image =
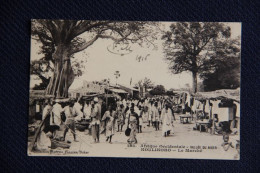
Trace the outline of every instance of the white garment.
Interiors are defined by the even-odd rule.
[[[206,113],[210,113],[210,109],[209,102],[207,99],[205,106],[205,111]]]
[[[65,106],[63,109],[64,112],[66,117],[67,118],[73,116],[71,114],[70,107],[69,106]]]
[[[45,118],[48,114],[49,113],[51,112],[51,106],[50,105],[46,105],[43,110],[42,116],[42,120],[46,119]]]
[[[144,104],[145,102],[145,106],[148,106],[148,100],[146,98]]]
[[[153,110],[153,105],[149,104],[148,109],[148,120],[151,121],[152,119],[152,115],[153,113],[152,108]]]
[[[236,110],[236,117],[240,117],[240,103],[234,102],[234,105],[235,103],[237,107]]]
[[[165,107],[162,111],[162,117],[161,117],[163,125],[162,126],[162,134],[164,137],[165,132],[170,131],[174,132],[173,131],[173,126],[172,121],[173,123],[173,117],[171,109],[169,109],[166,111]]]
[[[122,102],[124,106],[125,108],[126,106],[126,100],[124,98]]]
[[[154,106],[152,108],[152,121],[159,121],[159,117],[160,119],[158,109]]]
[[[38,147],[35,147],[39,150],[47,150],[50,145],[51,147],[51,142],[50,138],[46,136],[46,134],[42,131],[41,131],[38,136],[37,139],[36,146]]]
[[[61,113],[64,111],[60,104],[56,103],[53,107],[52,111],[52,115],[50,119],[50,125],[57,125],[59,126],[62,122],[61,117]]]
[[[40,112],[40,105],[36,104],[36,113]]]
[[[83,112],[81,111],[82,107],[78,102],[76,102],[73,107],[73,114],[76,115],[75,121],[76,120],[81,120],[79,119],[83,118]]]
[[[189,107],[190,105],[190,95],[191,94],[187,93],[187,96],[185,104],[187,103]]]
[[[139,125],[143,125],[143,121],[144,111],[140,112],[142,111],[140,111],[139,115],[138,113],[139,117]],[[141,114],[142,112],[142,115],[140,115]]]
[[[134,108],[135,114],[136,112],[139,116],[140,112],[140,111],[138,107],[136,105]]]
[[[91,113],[91,104],[87,105],[86,103],[83,110],[83,112],[86,117],[86,119],[90,119]]]
[[[162,110],[162,103],[160,102],[158,102],[158,110]]]

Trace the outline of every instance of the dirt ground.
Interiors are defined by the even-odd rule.
[[[81,132],[77,131],[77,134],[79,142],[74,142],[72,133],[68,132],[66,139],[72,141],[70,149],[64,149],[58,148],[54,150],[50,150],[49,153],[32,153],[28,155],[45,155],[49,156],[53,155],[64,156],[93,157],[133,157],[150,158],[148,157],[157,158],[179,158],[202,159],[239,159],[239,155],[235,147],[236,143],[236,139],[239,139],[239,134],[230,136],[229,142],[232,142],[234,148],[230,147],[226,152],[221,145],[223,142],[223,137],[220,135],[213,135],[209,133],[192,130],[195,125],[195,120],[188,124],[181,124],[179,120],[179,115],[176,115],[176,121],[174,121],[174,133],[167,137],[162,136],[161,127],[159,131],[155,131],[154,127],[148,127],[145,122],[142,129],[142,133],[137,133],[137,137],[138,143],[131,146],[127,144],[128,137],[124,133],[125,126],[122,132],[116,132],[112,139],[112,144],[106,142],[106,139],[104,135],[100,135],[100,143],[93,143],[92,137],[86,132]]]

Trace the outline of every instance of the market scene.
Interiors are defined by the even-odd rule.
[[[240,23],[169,22],[165,23],[133,22],[42,20],[32,20],[30,101],[29,106],[28,131],[28,156],[125,157],[162,158],[219,159],[240,160],[240,43],[241,27]]]

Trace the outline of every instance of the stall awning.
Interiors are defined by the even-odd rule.
[[[115,93],[119,93],[120,95],[120,93],[125,94],[129,93],[121,89],[110,88],[112,89],[108,89],[111,91]]]
[[[218,90],[210,92],[199,92],[195,94],[195,98],[200,99],[210,99],[225,98],[237,101],[238,102],[240,102],[240,88],[239,88],[235,90],[227,89]]]

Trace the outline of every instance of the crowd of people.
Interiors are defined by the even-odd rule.
[[[89,128],[93,139],[92,143],[100,143],[100,134],[105,134],[107,142],[112,143],[112,138],[117,132],[121,132],[126,129],[125,134],[129,137],[127,141],[129,144],[133,144],[137,143],[137,133],[142,133],[143,126],[153,127],[155,131],[162,130],[162,136],[166,137],[173,133],[173,122],[175,119],[173,108],[173,103],[170,97],[166,98],[162,97],[158,97],[138,99],[118,99],[113,102],[104,104],[104,102],[101,98],[95,97],[91,100],[84,100],[79,98],[75,101],[68,99],[46,99],[46,105],[43,110],[42,115],[42,124],[40,132],[37,139],[37,148],[39,149],[50,146],[50,139],[54,139],[62,141],[66,141],[66,135],[69,130],[73,134],[74,142],[78,142],[75,123],[83,119],[89,122]],[[128,135],[126,131],[130,132]]]

